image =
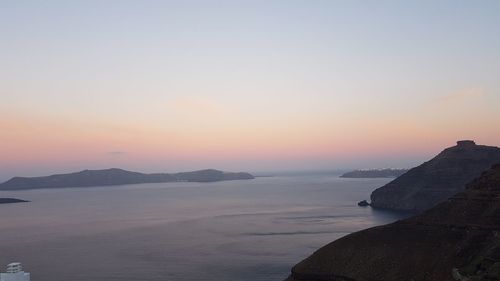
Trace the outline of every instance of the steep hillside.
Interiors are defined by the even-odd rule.
[[[459,193],[433,208],[417,216],[390,224],[369,229],[348,235],[325,246],[294,267],[288,281],[398,281],[405,280],[422,281],[481,280],[500,281],[500,165],[497,165],[469,184],[464,192]]]
[[[371,205],[373,207],[397,210],[411,210],[420,211],[428,209],[445,200],[456,193],[464,190],[466,184],[478,176],[484,171],[490,168],[493,164],[500,163],[500,148],[489,146],[477,145],[472,141],[459,141],[456,146],[448,148],[432,159],[411,170],[387,184],[375,190],[371,195]]]

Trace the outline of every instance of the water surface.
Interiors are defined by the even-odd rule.
[[[0,197],[15,197],[33,201],[29,203],[0,205],[0,264],[16,261],[22,262],[26,270],[32,273],[32,281],[80,281],[119,280],[123,281],[142,280],[210,281],[283,280],[293,265],[323,245],[349,233],[373,226],[387,223],[402,218],[400,214],[357,207],[356,202],[368,198],[372,190],[386,183],[390,179],[346,179],[331,175],[303,175],[297,176],[264,177],[246,181],[230,181],[214,183],[167,183],[85,188],[45,189],[22,191],[1,191]]]

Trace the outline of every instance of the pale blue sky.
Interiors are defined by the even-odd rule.
[[[500,1],[19,1],[0,1],[0,110],[8,116],[3,131],[20,128],[6,137],[10,159],[0,162],[0,168],[11,174],[105,165],[141,168],[153,170],[201,168],[211,163],[220,168],[325,168],[414,165],[459,138],[473,138],[483,143],[499,145],[500,92]],[[151,147],[179,136],[178,144],[190,139],[192,147],[178,149],[174,164],[164,155],[154,156],[158,149],[146,153],[137,148],[140,144]],[[252,145],[265,151],[280,150],[266,143],[266,138],[278,143],[289,133],[292,143],[270,159],[253,158]],[[66,162],[53,163],[48,158],[52,149],[68,145],[67,150],[54,150],[55,155],[84,147],[86,158],[75,156]],[[34,159],[14,153],[18,143],[49,152]],[[135,156],[116,162],[100,158],[105,151],[123,151]],[[363,158],[350,145],[373,142],[370,151],[378,151]],[[41,130],[70,130],[69,134],[46,141]],[[216,143],[225,143],[230,149],[221,159],[213,155],[221,152]],[[139,131],[145,138],[132,142],[126,132]],[[250,140],[238,127],[251,127],[250,133],[261,136]],[[192,155],[207,152],[200,164]],[[224,138],[218,139],[211,136],[204,138],[210,131]],[[71,147],[70,143],[85,136],[85,140]],[[370,130],[366,125],[372,123],[382,128]],[[426,144],[411,151],[416,142]],[[319,147],[317,151],[308,151],[306,146]],[[401,123],[392,129],[390,122]],[[397,146],[398,157],[391,148]],[[12,159],[23,159],[13,164]],[[38,146],[38,138],[44,139]]]

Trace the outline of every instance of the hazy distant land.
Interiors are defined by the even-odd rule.
[[[339,177],[346,178],[387,178],[398,177],[408,171],[407,169],[396,169],[389,168],[385,169],[375,169],[357,170],[351,171],[343,174]]]
[[[115,168],[100,170],[86,170],[78,172],[66,174],[58,174],[49,176],[35,177],[15,177],[1,184],[0,185],[0,190],[22,190],[27,189],[50,188],[79,187],[105,186],[148,183],[179,182],[183,181],[188,182],[211,182],[231,180],[245,180],[254,178],[251,174],[243,172],[233,173],[210,169],[189,172],[173,173],[156,173],[148,174],[124,170]]]

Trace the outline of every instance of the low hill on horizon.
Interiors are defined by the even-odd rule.
[[[219,171],[214,169],[208,169],[189,172],[175,173],[153,173],[149,174],[124,170],[116,168],[99,170],[84,170],[79,172],[38,177],[14,177],[0,185],[0,190],[18,190],[46,188],[82,187],[105,186],[147,183],[180,182],[180,181],[193,182],[212,182],[230,180],[241,180],[254,178],[251,174],[243,172],[236,173]]]
[[[342,178],[393,178],[398,177],[407,172],[409,170],[407,169],[402,169],[386,168],[384,169],[361,169],[355,170],[348,172],[345,173],[340,176]]]

